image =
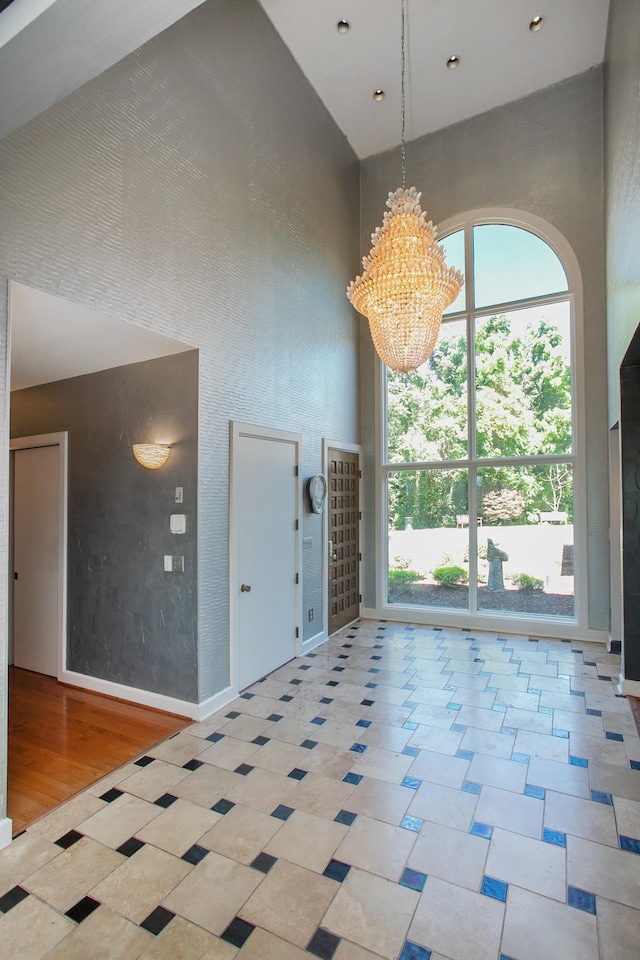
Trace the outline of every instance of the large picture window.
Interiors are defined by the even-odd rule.
[[[574,348],[574,295],[557,252],[531,229],[511,223],[468,223],[442,239],[449,263],[464,272],[465,286],[444,317],[439,339],[431,357],[416,374],[406,375],[386,371],[384,452],[382,470],[388,528],[387,599],[388,603],[511,617],[574,619],[574,478],[577,468],[573,362]]]

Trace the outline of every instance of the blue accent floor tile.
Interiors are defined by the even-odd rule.
[[[485,688],[485,692],[493,693],[495,694],[499,692],[499,687],[488,686]]]
[[[405,815],[400,825],[402,828],[407,829],[413,832],[419,833],[425,820],[414,816]]]
[[[334,701],[333,700],[332,698],[322,697],[319,702],[323,704],[330,704]]]
[[[620,849],[629,852],[640,855],[640,840],[622,835],[619,835],[619,841]]]
[[[418,756],[420,751],[419,748],[407,746],[401,751],[403,755],[414,757],[414,758]]]
[[[477,795],[481,793],[481,784],[470,781],[465,780],[462,785],[462,790],[468,793]]]
[[[181,859],[195,866],[208,855],[209,851],[208,849],[197,844],[194,844],[183,854]]]
[[[572,690],[571,689],[570,694],[574,696],[579,697],[585,698],[585,691],[580,691]]]
[[[587,768],[589,764],[587,759],[570,755],[569,760],[570,764],[575,766]]]
[[[344,782],[355,785],[359,784],[363,778],[362,775],[355,774],[351,772],[348,772],[343,779],[343,783]]]
[[[542,837],[543,841],[561,847],[566,847],[566,834],[560,831],[544,828]]]
[[[139,925],[150,933],[156,936],[171,922],[175,915],[173,912],[161,906],[157,906]]]
[[[323,876],[336,881],[342,883],[351,868],[349,864],[333,859],[332,858],[323,873]]]
[[[551,734],[555,737],[563,739],[569,739],[569,731],[564,730],[560,729],[553,729]]]
[[[362,705],[366,706],[370,706],[374,704],[374,701],[369,699],[364,699],[359,703]]]
[[[544,800],[546,795],[545,789],[534,785],[527,784],[525,787],[524,792],[525,795],[532,798]]]
[[[85,896],[67,911],[64,913],[67,917],[77,923],[80,923],[93,913],[101,904],[100,902],[89,896]],[[169,919],[172,919],[173,915],[171,913]],[[151,929],[150,932],[156,932]]]
[[[317,716],[313,718],[312,717],[311,723],[315,724],[316,725],[322,725],[326,722],[326,718],[322,718]]]
[[[222,798],[211,808],[213,811],[222,815],[226,815],[235,805],[235,803],[226,799]]]
[[[456,686],[449,685],[445,685],[443,689],[449,692],[454,692],[458,689],[457,688]]]
[[[538,695],[540,695],[542,691],[541,690],[540,688],[529,687],[527,692],[531,694]]]
[[[413,778],[406,776],[401,783],[402,786],[409,788],[413,790],[417,790],[421,785],[422,781],[416,778]]]
[[[611,806],[613,805],[612,795],[608,793],[600,791],[591,790],[591,799],[592,801]]]
[[[457,703],[453,703],[451,702],[447,704],[446,708],[453,711],[458,711],[462,709],[462,705]]]
[[[430,949],[420,946],[410,941],[406,941],[401,954],[399,960],[430,960],[432,953]]]
[[[363,744],[356,742],[350,747],[350,751],[362,754],[367,750],[367,746]]]
[[[623,735],[618,733],[612,732],[605,732],[605,735],[608,740],[621,742],[625,741]]]
[[[372,722],[372,721],[360,719],[355,725],[359,727],[366,728],[370,727]]]
[[[493,831],[493,827],[489,825],[474,821],[469,830],[470,834],[489,840],[491,839]]]
[[[455,755],[457,758],[469,760],[473,760],[474,754],[475,752],[463,749],[458,749]]]
[[[285,821],[289,818],[294,811],[294,809],[287,806],[288,805],[280,804],[276,808],[271,814],[272,817]]]
[[[307,952],[323,960],[332,960],[332,959],[342,939],[329,931],[319,927],[314,934],[307,947]]]
[[[415,730],[418,728],[418,724],[414,722],[410,721],[406,721],[401,725],[405,729],[411,730]]]
[[[235,917],[221,935],[221,939],[238,948],[242,947],[254,930],[256,926],[239,917]]]
[[[502,733],[511,736],[516,736],[517,732],[517,730],[518,729],[502,725],[503,726],[501,730]]]
[[[594,915],[596,914],[596,902],[594,894],[568,885],[567,900],[568,905]]]
[[[495,705],[491,707],[492,711],[499,713],[503,713],[503,714],[507,712],[507,707],[503,705]]]
[[[348,826],[352,825],[358,815],[352,812],[343,809],[342,808],[334,818],[334,821]]]
[[[629,760],[629,765],[632,770],[640,771],[640,761],[633,760]]]
[[[553,710],[552,708],[544,707],[539,707],[538,712],[545,715],[551,715],[553,714]]]
[[[409,709],[413,709],[418,706],[417,702],[408,701],[406,702],[405,702],[404,706]]]
[[[586,709],[586,714],[590,716],[602,717],[602,711],[595,709]]]
[[[399,884],[417,892],[422,892],[427,879],[427,875],[409,868],[405,868],[399,881]]]
[[[454,731],[454,732],[465,733],[467,729],[467,726],[455,723],[452,725],[450,729]]]
[[[529,763],[530,759],[530,755],[525,754],[517,752],[513,752],[511,758],[512,760],[517,762],[524,763]]]
[[[317,745],[317,741],[309,740],[310,739],[306,739],[299,745],[302,747],[306,749],[314,749]]]
[[[489,897],[505,902],[507,897],[508,884],[502,881],[484,875],[481,889],[481,893]]]

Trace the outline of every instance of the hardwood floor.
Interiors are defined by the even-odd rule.
[[[189,724],[190,720],[61,684],[52,678],[11,667],[9,674],[8,816],[13,820],[14,835],[48,811],[110,772]]]

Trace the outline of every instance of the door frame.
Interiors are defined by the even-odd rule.
[[[358,525],[358,536],[359,558],[363,557],[363,517],[362,502],[363,480],[363,445],[338,441],[333,441],[323,438],[322,454],[323,472],[328,481],[329,458],[328,453],[329,449],[341,450],[345,452],[359,454],[358,500],[360,508],[360,515]],[[323,633],[325,638],[329,638],[329,608],[330,604],[328,571],[329,565],[328,543],[329,539],[329,508],[328,503],[323,512],[323,538],[322,557],[323,581],[324,585],[323,592],[324,601],[323,606]],[[359,596],[363,597],[363,583],[362,579],[363,561],[359,559]],[[357,620],[362,616],[363,602],[360,599]]]
[[[59,605],[57,629],[57,680],[62,682],[66,670],[67,648],[67,561],[68,489],[68,431],[54,433],[14,438],[9,441],[10,458],[18,450],[57,446],[59,450],[58,459],[59,484],[58,523],[58,548],[59,552],[58,575],[58,589]],[[12,555],[10,559],[9,576],[13,576],[13,554],[14,524],[13,507],[11,507],[10,520],[10,540],[12,547]],[[10,592],[11,610],[11,637],[13,645],[13,585]],[[13,491],[13,464],[11,474],[11,482]]]
[[[236,487],[238,472],[236,467],[235,458],[238,440],[241,436],[257,439],[265,439],[289,443],[294,446],[296,475],[295,490],[295,564],[297,575],[295,590],[295,624],[296,628],[295,657],[301,656],[302,638],[302,583],[300,559],[302,555],[301,488],[300,465],[302,442],[302,434],[240,422],[231,420],[230,425],[229,489],[229,628],[230,686],[236,695],[239,691],[239,660],[240,648],[239,625],[239,588],[241,580],[239,569],[239,544],[238,531],[239,527],[238,502]]]

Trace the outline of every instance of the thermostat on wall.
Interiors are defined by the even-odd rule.
[[[173,534],[186,534],[186,515],[182,514],[174,514],[170,516],[170,532]]]

